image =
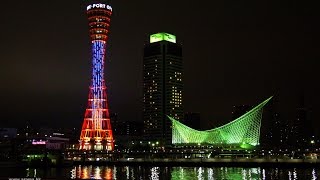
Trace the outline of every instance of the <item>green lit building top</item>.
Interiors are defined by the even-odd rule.
[[[166,41],[174,43],[176,43],[176,36],[171,34],[162,32],[163,33],[158,33],[150,35],[150,43],[152,43],[162,41]]]

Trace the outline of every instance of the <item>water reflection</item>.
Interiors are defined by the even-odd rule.
[[[152,179],[156,180],[160,179],[185,180],[203,179],[207,180],[218,180],[222,179],[231,180],[259,180],[280,179],[301,180],[310,179],[315,180],[319,178],[320,168],[262,168],[258,167],[254,168],[228,167],[155,167],[133,166],[75,166],[71,168],[1,168],[0,179],[5,176],[7,180],[8,177],[23,178],[31,178],[54,179],[108,179],[123,180],[128,179],[137,180]]]
[[[312,171],[312,180],[316,180],[317,178],[316,170],[314,168]]]
[[[153,167],[151,170],[151,179],[154,180],[159,180],[159,167]]]
[[[127,166],[126,169],[126,174],[128,180],[130,176],[129,170],[129,166]]]
[[[217,168],[209,167],[152,167],[130,166],[117,167],[113,166],[112,167],[106,166],[75,166],[70,171],[70,178],[73,179],[132,179],[138,180],[143,179],[160,180],[158,179],[186,180],[190,179],[205,180],[223,179],[232,180],[254,180],[277,179],[290,179],[294,180],[299,179],[318,179],[319,169],[295,169],[287,169],[269,168],[269,169],[257,167],[258,168],[249,168],[221,167]],[[29,173],[29,175],[37,173],[32,169],[33,173]]]
[[[213,180],[214,179],[213,176],[214,176],[213,173],[213,169],[211,168],[209,168],[207,169],[208,173],[208,180]]]
[[[70,178],[73,179],[111,179],[116,179],[115,175],[114,177],[113,175],[113,171],[117,171],[111,168],[112,167],[94,166],[96,167],[90,166],[83,166],[79,165],[72,168],[70,172]]]
[[[262,179],[265,180],[266,178],[266,172],[264,168],[262,171]]]

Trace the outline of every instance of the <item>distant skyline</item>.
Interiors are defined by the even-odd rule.
[[[239,1],[175,1],[163,0],[158,6],[152,1],[143,0],[137,1],[113,0],[111,4],[113,8],[109,43],[105,74],[108,91],[110,110],[117,113],[119,121],[142,121],[142,65],[144,44],[148,42],[150,33],[166,32],[176,35],[177,43],[181,43],[183,47],[184,73],[184,108],[186,112],[199,112],[203,121],[211,125],[218,124],[231,120],[232,106],[244,104],[252,106],[273,95],[276,99],[281,116],[286,119],[295,118],[295,109],[298,105],[301,92],[305,94],[305,104],[312,112],[311,116],[316,125],[320,125],[317,121],[320,117],[319,74],[319,38],[320,26],[316,6],[303,1],[284,2],[280,1],[261,1],[257,2]],[[1,37],[0,48],[1,118],[0,127],[21,127],[27,119],[34,125],[52,127],[80,127],[84,117],[91,71],[90,46],[85,8],[82,1],[53,1],[42,3],[34,0],[18,2],[4,1],[0,13],[2,19],[0,31]]]

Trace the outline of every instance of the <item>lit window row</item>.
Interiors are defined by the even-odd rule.
[[[180,95],[173,95],[172,98],[175,99],[182,99],[182,96]]]
[[[157,89],[153,90],[147,90],[147,93],[157,92]]]
[[[173,99],[169,102],[172,104],[179,104],[180,103],[181,105],[182,100],[180,99]]]

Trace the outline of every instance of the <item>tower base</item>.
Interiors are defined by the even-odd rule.
[[[80,146],[79,150],[90,151],[88,150],[103,151],[112,151],[114,147],[113,146],[113,142],[109,141],[94,141],[96,140],[88,141],[81,141],[80,139],[79,144],[80,142]]]

